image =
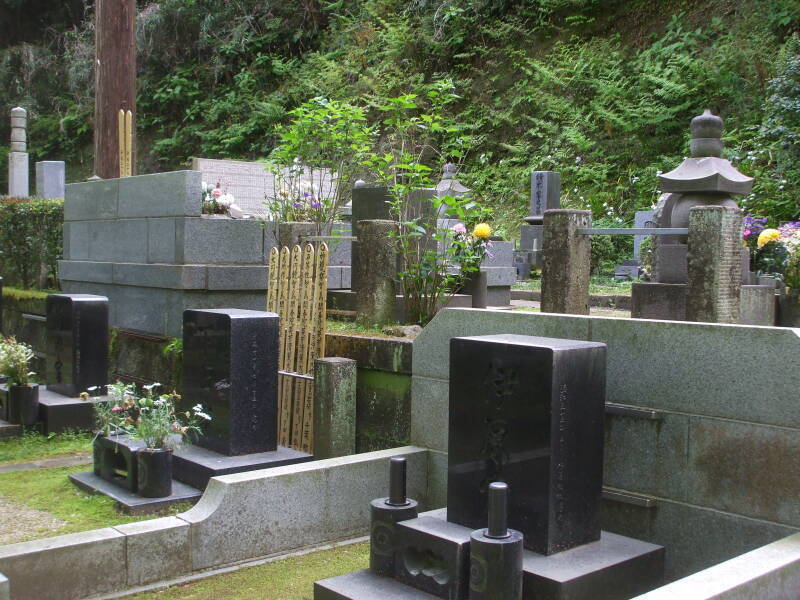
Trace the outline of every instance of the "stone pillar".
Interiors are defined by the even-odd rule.
[[[740,209],[726,206],[698,206],[690,209],[689,223],[688,254],[687,320],[718,323],[738,323],[740,315],[741,271],[741,241],[742,215]]]
[[[390,208],[392,197],[385,186],[371,186],[359,179],[354,185],[352,192],[352,209],[351,222],[353,226],[353,235],[357,236],[355,224],[363,220],[394,220]],[[354,291],[358,286],[357,274],[359,270],[359,262],[358,245],[354,242],[351,253],[351,287]]]
[[[572,314],[589,314],[588,295],[590,275],[590,257],[591,243],[590,236],[577,234],[577,228],[591,228],[591,211],[581,210],[556,209],[545,211],[544,218],[541,312]]]
[[[314,376],[315,380],[314,409],[314,433],[313,454],[315,459],[321,459],[344,456],[355,454],[356,424],[356,387],[357,365],[355,360],[337,357],[315,359]]]
[[[29,197],[29,156],[27,152],[27,139],[26,135],[27,121],[27,111],[19,106],[11,110],[11,140],[8,166],[9,182],[9,197]]]
[[[396,305],[396,241],[394,236],[398,226],[396,222],[387,220],[364,220],[356,222],[356,234],[357,240],[353,245],[354,253],[358,253],[359,259],[353,270],[354,291],[356,295],[357,322],[369,325],[382,325],[395,321]]]
[[[291,249],[296,245],[301,245],[303,237],[320,235],[320,224],[309,222],[282,222],[278,224],[277,242],[279,248],[285,246]]]
[[[65,194],[65,163],[62,161],[40,161],[35,163],[36,185],[36,195],[47,199],[60,198],[64,198]]]

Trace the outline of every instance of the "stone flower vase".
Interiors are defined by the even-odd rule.
[[[172,459],[173,453],[172,449],[162,449],[144,448],[136,452],[138,494],[144,497],[153,498],[166,497],[172,495]]]
[[[9,407],[8,413],[10,422],[27,426],[32,425],[38,422],[39,404],[39,388],[38,384],[31,384],[27,385],[9,385],[8,399]]]
[[[800,328],[800,290],[791,289],[787,289],[785,294],[780,299],[779,304],[780,312],[778,324],[783,327],[787,327]]]
[[[460,293],[464,294],[468,294],[472,296],[472,308],[487,308],[488,297],[487,278],[487,273],[483,271],[471,271],[466,276]]]

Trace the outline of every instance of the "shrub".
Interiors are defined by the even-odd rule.
[[[0,199],[0,270],[6,284],[14,284],[27,288],[38,285],[50,288],[58,288],[58,261],[62,256],[63,232],[63,200],[5,198]]]

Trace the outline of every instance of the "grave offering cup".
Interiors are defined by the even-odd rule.
[[[30,384],[28,385],[13,385],[9,386],[8,398],[9,406],[9,416],[10,422],[27,426],[33,425],[38,421],[39,405],[39,388],[38,384]]]
[[[379,575],[391,576],[394,572],[395,554],[395,524],[401,521],[417,517],[418,503],[414,500],[406,497],[406,459],[402,457],[395,457],[390,460],[390,497],[374,499],[371,503],[370,553],[370,571]]]

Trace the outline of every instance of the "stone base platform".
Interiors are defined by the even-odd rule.
[[[316,582],[314,586],[314,600],[348,600],[352,599],[387,600],[433,600],[437,597],[402,584],[392,579],[376,575],[367,570],[363,570]]]
[[[149,514],[158,512],[171,505],[178,503],[196,503],[202,495],[201,491],[178,481],[173,480],[172,487],[172,495],[162,498],[145,498],[109,481],[105,480],[91,472],[69,474],[69,479],[78,487],[91,493],[99,493],[107,496],[116,501],[121,511],[126,514]]]
[[[625,600],[661,586],[664,568],[664,547],[603,531],[600,540],[559,553],[547,556],[525,550],[523,556],[523,599],[528,600]],[[396,580],[377,576],[363,571],[315,583],[315,600],[326,600],[419,599],[436,597],[400,583]],[[433,556],[443,547],[439,539],[443,527],[429,525],[433,520],[446,520],[446,508],[421,514],[418,518],[401,522],[404,527],[415,529],[414,546],[415,552],[426,551]],[[459,534],[467,540],[472,530],[453,523],[447,523],[445,528],[450,539]],[[454,565],[439,556],[441,564],[449,564],[458,573],[468,572],[467,565]],[[396,562],[396,573],[402,564]]]
[[[288,465],[314,460],[312,455],[288,448],[279,445],[275,451],[234,456],[227,456],[196,445],[184,445],[174,451],[173,458],[173,474],[174,478],[195,488],[202,490],[206,488],[211,477]]]
[[[22,431],[21,425],[13,424],[1,419],[0,420],[0,440],[7,439],[20,436]]]
[[[356,303],[356,293],[351,290],[329,290],[327,294],[327,306],[329,310],[344,312],[355,311]],[[450,308],[470,308],[472,305],[472,296],[467,294],[455,294],[447,301],[446,306]],[[396,316],[398,322],[402,322],[404,313],[404,295],[396,295]]]
[[[45,384],[39,384],[39,417],[42,433],[46,435],[53,433],[62,433],[66,431],[92,431],[95,425],[94,416],[94,403],[107,401],[107,396],[102,396],[85,400],[62,395],[47,389]],[[8,390],[7,384],[1,384],[0,391],[6,399]]]

